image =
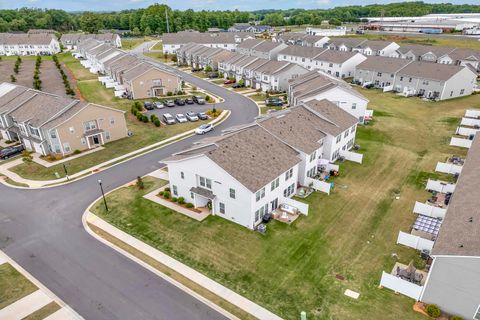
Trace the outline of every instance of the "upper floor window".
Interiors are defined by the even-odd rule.
[[[97,129],[97,124],[95,120],[91,120],[93,121],[88,121],[84,123],[85,130],[88,131]]]
[[[115,124],[115,118],[114,117],[110,117],[110,119],[109,120],[111,125]]]
[[[352,103],[352,110],[355,110],[357,106],[357,104],[356,103]]]
[[[210,189],[211,189],[212,186],[211,181],[212,180],[203,177],[199,177],[199,182],[200,186]]]
[[[271,191],[275,190],[279,185],[279,178],[276,178],[275,180],[271,182]]]
[[[265,197],[265,188],[263,187],[262,189],[256,192],[256,200],[257,202],[261,199]]]
[[[293,175],[293,168],[290,168],[285,174],[285,181],[286,181],[292,177]]]
[[[316,151],[310,155],[310,162],[314,161],[316,157]]]
[[[180,172],[181,178],[182,179],[184,179],[184,172]]]
[[[339,143],[341,140],[341,134],[337,136],[336,139],[336,143]]]
[[[236,197],[236,193],[235,189],[231,188],[229,190],[230,198],[235,199]]]

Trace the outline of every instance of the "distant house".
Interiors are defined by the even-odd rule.
[[[52,29],[29,29],[27,33],[28,34],[46,34],[55,35],[56,31]]]
[[[228,32],[252,32],[257,34],[262,33],[268,33],[272,32],[273,28],[271,26],[263,25],[251,25],[247,23],[235,23],[233,26],[228,29]]]
[[[113,46],[119,48],[122,46],[121,39],[119,35],[114,33],[101,33],[97,34],[79,33],[66,33],[61,36],[60,40],[62,44],[66,50],[75,50],[80,43],[89,39],[93,39]]]
[[[232,51],[242,42],[247,39],[254,39],[255,35],[252,33],[229,33],[225,32],[215,33],[201,33],[197,31],[182,31],[177,33],[167,33],[162,36],[163,52],[169,54],[175,54],[180,48],[189,43],[194,43],[203,45],[212,48],[219,48]]]
[[[287,44],[278,43],[267,40],[248,39],[239,44],[236,49],[236,52],[240,53],[244,55],[253,56],[260,58],[267,59],[276,59],[279,52],[287,47]]]
[[[360,38],[343,38],[339,37],[335,38],[331,37],[329,41],[325,46],[327,48],[331,50],[342,51],[347,51],[345,52],[353,51],[353,49],[361,46],[362,44],[367,43],[368,40]]]
[[[469,65],[475,69],[475,70],[480,71],[480,50],[476,49],[464,48],[455,48],[454,50],[439,57],[437,61],[439,63],[450,64],[454,64],[458,65],[465,66]]]
[[[12,33],[0,33],[0,55],[10,56],[15,55],[21,56],[38,55],[52,55],[60,52],[60,44],[54,35],[46,33],[34,33],[30,34]]]
[[[355,117],[359,123],[364,123],[366,112],[369,101],[367,98],[355,90],[348,84],[344,81],[318,71],[310,71],[310,72],[289,81],[288,90],[289,106],[295,106],[313,100],[321,100],[325,99],[330,101],[346,112]]]
[[[393,86],[397,72],[413,61],[410,60],[377,56],[371,56],[357,66],[355,71],[354,80],[361,84],[370,83],[379,88]]]
[[[314,35],[325,36],[329,37],[342,36],[346,35],[346,27],[330,28],[321,28],[307,27],[305,31],[307,33],[305,34]]]
[[[282,43],[289,45],[295,45],[311,47],[323,47],[329,40],[329,38],[324,36],[309,35],[304,33],[286,32],[287,33],[282,33],[272,38],[272,41]]]
[[[425,61],[432,62],[436,62],[443,56],[452,52],[456,49],[451,47],[435,46],[413,45],[401,45],[400,47],[390,54],[390,57],[405,59],[410,60]]]
[[[385,56],[389,57],[393,53],[400,47],[397,43],[389,41],[368,40],[352,48],[352,51],[359,52],[367,56]]]
[[[124,111],[55,95],[8,83],[2,83],[0,87],[0,133],[4,139],[20,141],[24,146],[26,150],[36,152],[42,155],[57,154],[64,156],[71,154],[76,150],[82,151],[94,148],[115,140],[127,137],[127,129]]]

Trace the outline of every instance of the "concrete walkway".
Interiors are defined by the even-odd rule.
[[[211,213],[207,211],[196,212],[172,202],[161,198],[157,196],[159,192],[163,190],[170,185],[166,185],[149,193],[144,196],[145,199],[149,200],[168,208],[178,213],[182,214],[200,222],[207,218]]]
[[[66,308],[62,308],[60,309],[44,319],[45,320],[75,320],[76,318],[72,315],[71,311]]]
[[[164,180],[169,181],[169,178],[168,171],[167,171],[163,168],[156,170],[148,174],[148,176],[151,176],[155,178]]]
[[[50,297],[41,290],[38,290],[28,295],[0,310],[0,319],[5,320],[13,320],[22,319],[27,316],[42,308],[48,304],[53,301]]]
[[[188,131],[171,137],[148,146],[144,147],[123,155],[78,172],[69,176],[70,180],[92,174],[129,159],[140,156],[145,153],[164,147],[181,139],[189,137],[195,134],[195,129],[193,129]],[[32,188],[41,188],[56,184],[68,183],[67,177],[51,180],[33,180],[24,178],[9,170],[9,169],[22,163],[22,159],[16,159],[16,160],[8,162],[4,164],[0,164],[0,174],[5,176],[16,182],[25,184]],[[209,122],[214,125],[218,125],[228,118],[230,114],[230,110],[223,110],[223,112],[216,118]]]
[[[84,226],[90,234],[111,247],[127,255],[126,252],[118,248],[97,235],[88,228],[87,222],[92,224],[120,240],[179,273],[190,280],[207,289],[218,296],[257,318],[264,320],[282,320],[280,317],[220,284],[207,277],[201,273],[189,267],[141,241],[118,229],[87,210],[84,219]]]

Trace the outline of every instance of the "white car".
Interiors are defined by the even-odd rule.
[[[175,118],[176,118],[177,122],[182,123],[184,123],[188,121],[184,114],[177,114]]]
[[[195,130],[195,133],[199,135],[202,135],[214,130],[214,126],[211,124],[203,124]]]
[[[196,113],[192,112],[188,112],[187,114],[186,112],[186,116],[188,120],[193,122],[194,121],[198,121],[199,119]]]

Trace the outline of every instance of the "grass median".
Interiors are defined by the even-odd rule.
[[[453,154],[465,155],[466,151],[448,145],[449,137],[454,133],[457,121],[467,108],[480,107],[480,95],[435,103],[368,90],[360,90],[370,101],[370,107],[375,110],[375,120],[367,126],[358,128],[357,141],[365,159],[362,165],[347,162],[341,163],[340,176],[335,181],[335,188],[331,196],[315,192],[305,200],[310,206],[309,217],[301,217],[291,226],[276,222],[270,223],[265,237],[218,217],[210,217],[200,223],[159,205],[142,198],[143,193],[129,188],[114,192],[107,197],[111,210],[107,215],[99,202],[93,211],[112,224],[201,272],[286,319],[295,319],[303,309],[312,319],[424,319],[412,311],[413,300],[378,287],[382,270],[390,272],[397,259],[407,265],[412,259],[418,267],[424,266],[416,251],[395,244],[399,230],[408,231],[415,218],[411,211],[415,201],[425,201],[429,195],[424,189],[426,181],[434,171],[436,163]],[[360,293],[360,299],[354,300],[342,295],[347,288]],[[151,177],[146,192],[164,183]]]

